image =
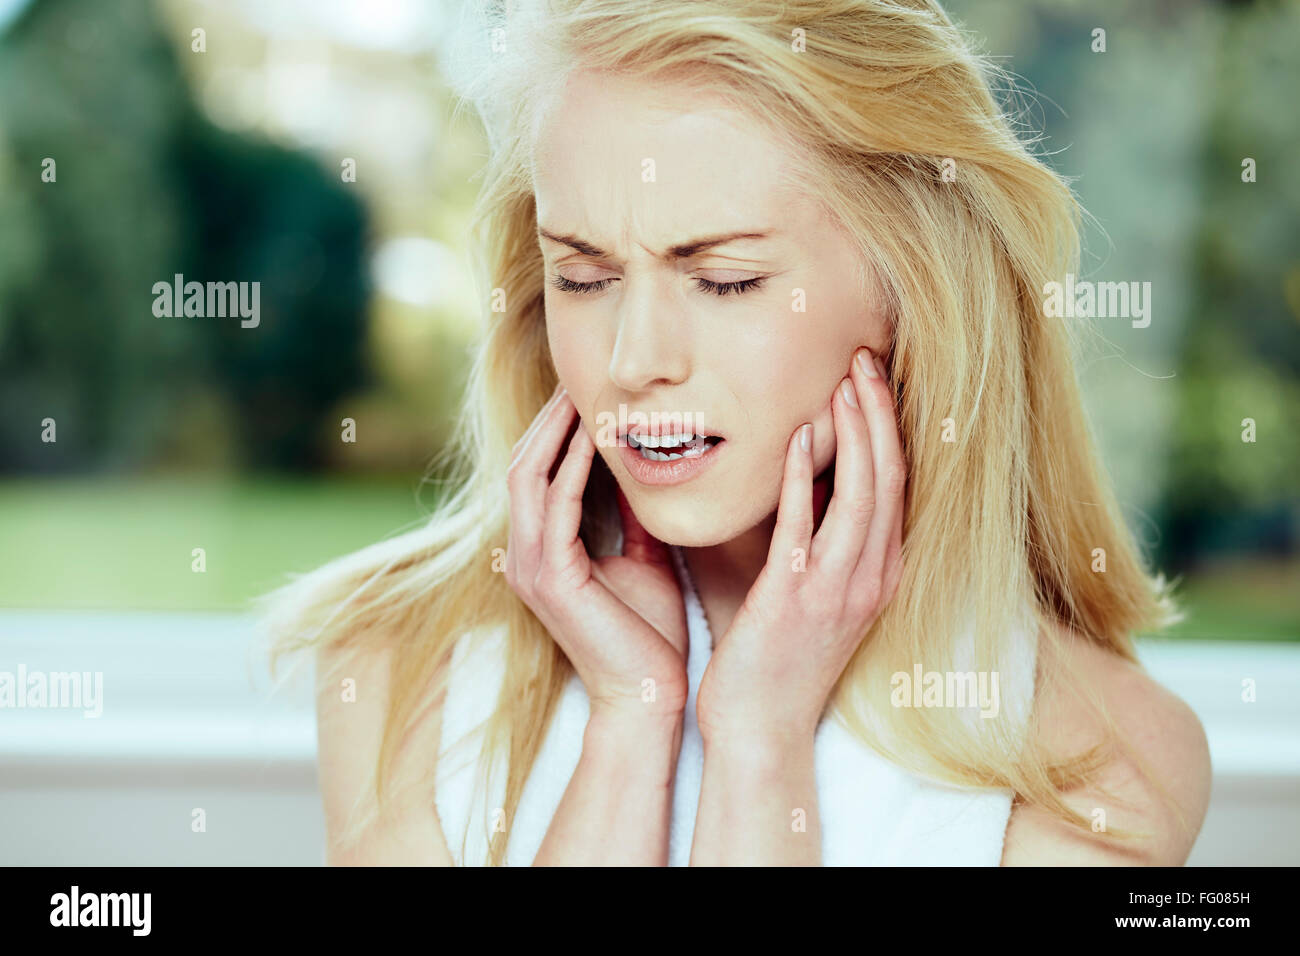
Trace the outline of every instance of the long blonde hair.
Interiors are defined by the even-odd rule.
[[[498,573],[509,521],[505,476],[511,450],[557,383],[545,332],[543,263],[537,239],[530,158],[539,100],[577,66],[657,80],[686,76],[727,94],[800,149],[806,183],[855,239],[881,284],[893,331],[885,357],[909,468],[900,586],[845,672],[827,708],[868,745],[907,769],[959,785],[1003,788],[1086,830],[1091,822],[1062,802],[1061,793],[1102,766],[1108,752],[1100,745],[1067,761],[1053,761],[1009,721],[967,721],[953,709],[891,707],[889,676],[924,661],[927,670],[956,670],[954,635],[974,620],[973,656],[959,670],[1010,672],[1006,635],[1023,626],[1023,608],[1032,608],[1040,678],[1061,659],[1057,624],[1135,663],[1132,633],[1160,630],[1179,618],[1163,578],[1145,571],[1095,450],[1072,360],[1086,330],[1043,315],[1039,290],[1077,268],[1081,211],[1068,185],[1023,143],[991,91],[1009,79],[978,54],[935,2],[876,0],[516,0],[479,11],[478,62],[460,65],[462,100],[479,108],[491,148],[472,229],[481,289],[504,295],[505,311],[482,311],[486,323],[448,459],[455,489],[424,526],[328,564],[269,595],[266,619],[279,653],[314,646],[341,652],[341,660],[386,646],[393,650],[389,712],[374,775],[375,807],[382,805],[397,745],[421,709],[445,690],[446,664],[458,637],[504,627],[507,669],[481,754],[481,773],[506,756],[505,831],[492,835],[489,862],[501,864],[520,795],[572,667],[549,634]],[[598,459],[584,504],[583,538],[595,550],[612,540],[613,481]]]

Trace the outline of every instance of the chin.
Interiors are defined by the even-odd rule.
[[[630,499],[639,521],[653,535],[666,544],[689,548],[712,547],[735,539],[759,523],[765,514],[751,515],[739,508],[722,506],[718,502],[690,499],[680,502],[648,502],[643,495],[640,501]],[[751,499],[750,506],[757,503]]]

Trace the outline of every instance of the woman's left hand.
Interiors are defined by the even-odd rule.
[[[883,608],[895,594],[901,573],[901,534],[907,471],[901,452],[893,396],[879,361],[862,347],[832,400],[836,446],[834,490],[825,515],[814,538],[812,423],[796,428],[788,447],[775,527],[766,563],[709,662],[697,693],[697,721],[705,740],[812,738],[837,680]]]

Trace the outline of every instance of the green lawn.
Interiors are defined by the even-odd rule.
[[[248,599],[284,581],[288,572],[306,570],[413,525],[434,506],[438,488],[424,485],[417,502],[417,478],[388,479],[173,479],[114,481],[79,479],[0,481],[0,607],[197,610],[246,608]],[[1190,618],[1169,633],[1169,637],[1199,639],[1300,640],[1300,562],[1282,563],[1238,562],[1183,579],[1179,590]],[[192,549],[202,547],[206,553],[206,572],[192,571]]]
[[[1268,641],[1300,641],[1300,560],[1276,561],[1245,559],[1229,562],[1184,578],[1177,590],[1189,618],[1167,632],[1169,638],[1218,640],[1229,639]]]
[[[49,479],[0,482],[0,607],[131,609],[241,609],[249,598],[284,581],[287,572],[305,570],[410,526],[434,505],[437,488],[425,485],[417,502],[418,478],[397,479],[264,480],[172,479],[118,481]],[[206,570],[200,574],[192,570],[194,548],[205,550]]]

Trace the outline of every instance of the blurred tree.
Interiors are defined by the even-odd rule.
[[[1003,91],[1007,106],[1022,113],[1026,133],[1045,132],[1049,163],[1068,176],[1097,223],[1085,232],[1084,272],[1092,279],[1151,280],[1156,314],[1150,327],[1098,326],[1107,343],[1097,360],[1085,359],[1081,373],[1108,466],[1153,564],[1171,572],[1189,570],[1218,555],[1256,551],[1294,556],[1300,548],[1300,434],[1293,425],[1300,395],[1300,185],[1290,168],[1297,137],[1293,91],[1300,87],[1295,37],[1300,35],[1300,4],[1291,1],[1130,4],[1119,0],[1036,0],[1014,6],[945,0],[992,54],[1013,54],[1005,64],[1023,79],[1016,91]],[[1093,30],[1107,30],[1106,52],[1093,52]],[[1245,158],[1255,159],[1256,182],[1242,182]],[[1244,419],[1255,421],[1256,442],[1242,442]]]
[[[1300,187],[1292,163],[1297,143],[1294,97],[1300,86],[1300,60],[1295,53],[1295,38],[1300,35],[1300,5],[1255,2],[1233,6],[1220,32],[1206,144],[1200,171],[1200,219],[1195,238],[1195,289],[1179,362],[1180,403],[1171,453],[1172,466],[1164,516],[1163,554],[1169,565],[1191,566],[1217,552],[1263,551],[1293,556],[1300,548],[1300,439],[1295,420],[1300,404],[1300,263]],[[1246,419],[1254,422],[1254,442],[1243,441]],[[1253,159],[1253,183],[1242,165]]]
[[[184,272],[189,278],[260,280],[260,325],[246,329],[233,319],[198,319],[214,376],[234,402],[246,465],[258,467],[305,468],[322,464],[321,431],[333,427],[321,420],[340,396],[369,381],[366,359],[366,309],[370,291],[364,264],[366,223],[361,205],[308,158],[222,131],[193,116],[178,141],[174,167],[189,221],[191,243]]]
[[[365,215],[359,202],[307,157],[283,148],[220,132],[200,117],[151,3],[138,0],[107,4],[83,0],[45,0],[21,12],[0,38],[0,409],[0,471],[27,472],[130,468],[157,462],[189,426],[194,394],[213,394],[234,415],[239,459],[250,465],[309,468],[320,459],[319,439],[330,402],[365,381],[366,280],[364,263]],[[261,321],[257,328],[241,328],[237,318],[155,317],[153,285],[179,272],[188,280],[261,282]],[[57,420],[58,442],[40,442],[40,422],[48,416]],[[46,159],[54,160],[54,181],[41,179]]]

